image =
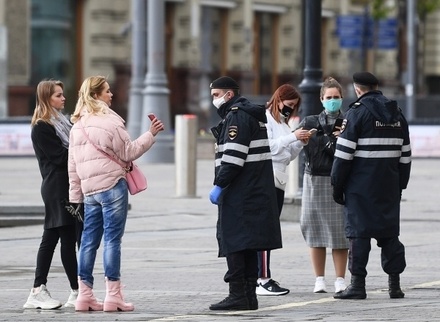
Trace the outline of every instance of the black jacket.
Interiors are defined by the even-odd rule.
[[[303,148],[305,160],[305,173],[317,176],[330,176],[333,162],[336,144],[336,138],[332,133],[333,125],[328,124],[325,111],[323,111],[318,115],[311,115],[304,118],[298,126],[308,130],[313,128],[317,128],[318,132],[310,138],[309,143],[305,146]],[[341,112],[337,118],[342,118]]]
[[[219,186],[223,189],[219,202],[219,214],[217,226],[217,235],[219,246],[219,256],[224,256],[234,252],[245,250],[268,250],[282,247],[280,225],[273,174],[271,155],[265,123],[266,119],[264,107],[252,104],[245,97],[234,97],[219,108],[218,113],[223,119],[218,126],[211,130],[216,138],[215,173],[214,184]]]
[[[40,172],[42,177],[41,192],[42,197],[45,207],[45,217],[44,228],[48,229],[68,225],[75,225],[75,218],[64,209],[65,203],[68,199],[69,184],[67,166],[68,154],[68,150],[62,146],[61,140],[57,135],[54,127],[51,125],[42,121],[40,121],[32,127],[31,137],[36,157],[38,161]]]
[[[411,159],[411,152],[408,125],[395,100],[388,100],[380,91],[371,91],[360,97],[355,103],[351,104],[343,124],[341,133],[337,141],[335,157],[331,175],[332,185],[343,188],[345,196],[346,237],[375,238],[387,238],[399,236],[400,218],[400,206],[401,190],[406,188],[410,177]]]

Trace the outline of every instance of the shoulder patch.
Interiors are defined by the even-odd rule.
[[[239,108],[237,106],[233,106],[231,109],[231,111],[235,112],[238,111]]]
[[[343,133],[346,127],[347,123],[347,119],[344,119],[342,123],[340,133]]]
[[[356,108],[360,106],[362,103],[358,102],[357,102],[353,104],[352,108]]]
[[[230,140],[234,140],[237,137],[238,133],[238,127],[236,126],[231,126],[233,125],[229,126],[228,131],[228,136]]]

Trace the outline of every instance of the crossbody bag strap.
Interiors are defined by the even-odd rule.
[[[318,121],[325,134],[330,135],[331,133],[331,128],[326,122],[326,115],[321,113],[321,114],[318,115]]]
[[[89,137],[84,128],[81,120],[79,120],[79,125],[88,141],[100,152],[107,157],[113,161],[121,166],[126,172],[130,172],[132,170],[132,166],[130,162],[130,166],[125,165],[125,166],[120,163],[120,162],[110,155],[98,147]]]

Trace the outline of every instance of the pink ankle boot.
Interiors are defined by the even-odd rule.
[[[132,303],[128,303],[124,302],[124,300],[122,292],[122,288],[120,280],[116,281],[111,281],[106,278],[106,298],[105,296],[103,311],[133,311],[134,307]]]
[[[93,293],[93,290],[78,278],[79,288],[78,296],[75,305],[75,310],[78,311],[102,311],[103,309],[103,304],[102,302],[98,302]]]

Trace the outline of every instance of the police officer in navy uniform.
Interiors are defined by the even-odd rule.
[[[210,310],[258,310],[258,303],[256,295],[256,285],[258,273],[257,251],[282,248],[280,223],[279,219],[273,173],[271,155],[266,126],[265,107],[250,103],[246,98],[239,95],[239,87],[235,80],[224,76],[213,81],[210,86],[213,103],[222,119],[218,126],[211,129],[216,141],[214,186],[210,193],[210,201],[218,206],[217,238],[219,247],[219,257],[226,257],[228,270],[224,277],[224,281],[229,284],[229,295],[223,300],[210,306]]]
[[[400,203],[402,190],[406,188],[410,177],[411,153],[408,125],[396,101],[386,98],[378,89],[378,79],[370,72],[358,72],[353,75],[354,88],[358,98],[350,107],[343,122],[341,133],[337,140],[335,156],[331,174],[334,201],[345,205],[345,230],[350,242],[349,257],[349,269],[351,273],[351,285],[344,291],[333,296],[338,299],[366,299],[365,280],[367,273],[366,268],[371,247],[371,238],[375,238],[381,250],[381,263],[383,271],[389,275],[389,298],[403,298],[404,294],[400,287],[400,275],[406,266],[404,245],[399,241],[400,225]]]

